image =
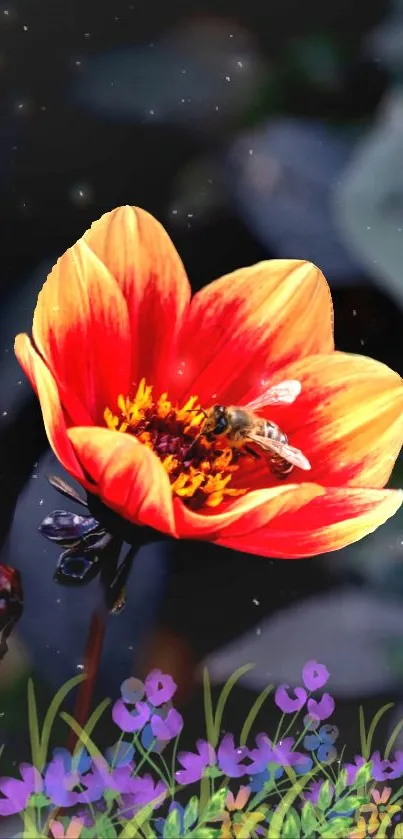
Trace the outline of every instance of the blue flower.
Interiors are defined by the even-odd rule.
[[[332,761],[337,755],[337,751],[333,744],[334,744],[338,736],[339,732],[336,726],[327,724],[320,727],[318,732],[313,732],[305,736],[303,743],[304,748],[312,752],[316,752],[318,761],[325,763]]]
[[[132,744],[124,741],[119,741],[113,746],[105,750],[105,758],[109,765],[115,767],[121,767],[128,766],[132,761],[135,754],[135,750]]]
[[[270,781],[280,779],[284,773],[284,768],[275,764],[269,764],[267,768],[251,777],[249,784],[252,792],[259,792],[263,789],[264,785]]]
[[[53,760],[61,761],[66,774],[76,773],[83,774],[89,770],[93,761],[85,748],[80,749],[76,756],[73,757],[69,751],[65,748],[59,747],[54,749],[53,750]]]

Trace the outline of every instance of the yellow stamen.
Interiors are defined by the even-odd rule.
[[[159,458],[169,478],[173,494],[181,498],[190,505],[198,507],[204,504],[211,508],[217,507],[228,497],[243,495],[248,490],[229,488],[232,475],[239,467],[235,461],[239,455],[222,440],[215,442],[207,441],[201,433],[205,415],[196,396],[190,397],[182,407],[172,404],[165,392],[154,401],[152,395],[152,389],[143,378],[139,383],[135,397],[131,399],[120,394],[117,399],[117,414],[113,413],[110,408],[106,408],[104,414],[105,423],[109,429],[132,434],[144,445],[152,449]]]

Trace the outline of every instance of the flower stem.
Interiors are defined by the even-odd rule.
[[[84,655],[84,672],[87,677],[79,686],[73,717],[83,729],[87,721],[99,668],[103,645],[106,627],[106,615],[105,610],[95,609],[91,618]],[[77,742],[77,735],[72,729],[69,734],[68,747],[69,751],[73,752]]]

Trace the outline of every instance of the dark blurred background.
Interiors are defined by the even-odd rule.
[[[0,671],[2,742],[10,743],[1,758],[8,760],[26,747],[24,706],[27,673],[34,672],[44,698],[80,668],[90,615],[99,595],[96,582],[81,592],[60,589],[52,580],[58,552],[37,534],[37,526],[48,511],[64,505],[46,484],[45,473],[56,468],[47,446],[38,405],[13,355],[13,335],[29,329],[37,294],[53,262],[104,212],[124,203],[142,206],[164,223],[183,259],[194,290],[232,269],[271,257],[307,258],[317,263],[328,278],[334,297],[336,341],[339,350],[369,354],[403,373],[403,169],[400,162],[403,145],[403,3],[376,2],[239,2],[150,2],[17,0],[0,4],[0,475],[1,479],[0,560],[17,566],[22,574],[26,607]],[[375,710],[384,698],[400,698],[403,682],[403,518],[401,514],[358,545],[332,555],[290,563],[260,559],[202,545],[179,544],[170,550],[152,547],[143,550],[129,583],[129,605],[120,618],[111,619],[99,681],[99,693],[115,694],[124,676],[159,665],[173,673],[179,684],[189,746],[202,732],[199,666],[207,660],[217,686],[239,665],[252,660],[258,666],[238,690],[228,726],[238,731],[255,694],[270,681],[298,683],[301,665],[312,657],[324,662],[332,673],[331,689],[338,700],[338,723],[350,753],[359,750],[357,716],[359,702]],[[391,485],[401,485],[403,469],[398,462]]]

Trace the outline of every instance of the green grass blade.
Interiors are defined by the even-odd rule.
[[[205,667],[203,671],[204,704],[206,728],[206,734],[208,743],[215,747],[216,744],[215,739],[214,717],[211,692],[211,687],[209,675],[207,667]]]
[[[35,690],[32,678],[28,679],[28,717],[32,759],[33,764],[40,772],[44,766],[41,763],[41,752],[39,728]]]
[[[366,759],[368,760],[370,755],[373,737],[377,726],[381,719],[389,710],[393,708],[395,703],[388,703],[381,708],[374,716],[369,729],[367,737],[367,746],[368,754]]]
[[[272,691],[274,686],[273,685],[269,685],[262,691],[255,701],[246,719],[240,734],[240,746],[245,745],[253,724],[267,698]]]
[[[40,749],[41,749],[41,769],[45,765],[51,731],[54,721],[62,703],[70,691],[87,678],[86,674],[79,674],[69,680],[60,688],[51,702],[45,717],[42,733]]]
[[[360,732],[361,752],[366,761],[368,760],[369,752],[367,746],[367,740],[365,720],[364,710],[362,706],[360,706],[359,711],[359,728]]]
[[[85,728],[86,735],[90,737],[95,727],[107,708],[111,703],[111,699],[105,698],[107,699],[103,700],[93,712],[87,722]],[[74,756],[75,758],[81,749],[80,743],[77,743],[74,752]]]
[[[384,756],[385,760],[388,760],[391,750],[400,731],[403,727],[403,718],[396,726],[393,731],[387,743],[385,750]]]
[[[67,725],[72,729],[93,759],[104,761],[103,755],[96,746],[86,732],[74,718],[68,712],[61,712],[60,716]]]
[[[254,663],[249,663],[238,668],[229,678],[223,688],[218,699],[214,723],[214,732],[215,742],[211,744],[216,746],[218,739],[224,710],[230,694],[236,683],[241,677],[255,667]]]

